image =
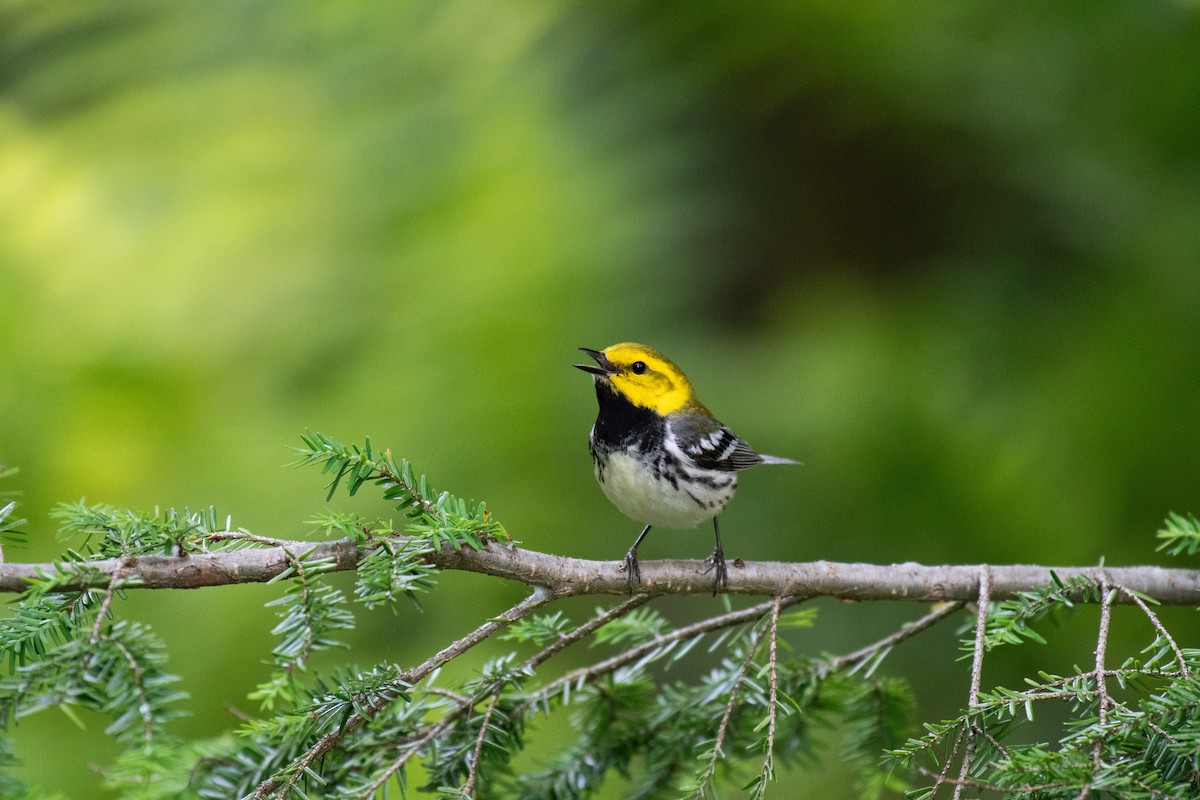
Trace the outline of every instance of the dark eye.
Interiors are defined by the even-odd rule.
[[[647,370],[647,366],[644,362],[640,361],[636,361],[630,366],[630,370],[635,374],[639,375],[644,374]]]

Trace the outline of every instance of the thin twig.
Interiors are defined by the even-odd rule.
[[[940,782],[948,783],[958,787],[971,788],[1000,793],[1028,793],[1051,790],[1064,787],[1063,783],[1028,784],[1012,787],[1007,787],[965,778],[956,779],[947,777],[943,775],[939,775],[923,765],[918,765],[917,770],[920,774],[930,777],[940,778]]]
[[[1094,672],[1099,702],[1098,719],[1101,726],[1106,725],[1108,708],[1112,701],[1107,690],[1105,662],[1111,619],[1111,594],[1106,576],[1102,572],[1097,579],[1098,586],[1102,599],[1100,610],[1100,618],[1095,656],[1095,668]],[[1097,740],[1095,757],[1098,763],[1100,742]]]
[[[316,633],[314,626],[314,620],[309,612],[303,615],[304,624],[303,628],[304,636],[303,644],[294,657],[279,665],[283,674],[289,676],[298,668],[302,669],[304,664],[311,655]],[[304,559],[297,556],[292,556],[292,563],[295,569],[295,577],[300,586],[300,604],[303,608],[308,609],[312,593],[308,572],[306,568]]]
[[[154,730],[154,721],[152,709],[148,698],[146,694],[143,679],[144,671],[139,662],[122,641],[110,638],[108,640],[124,657],[130,666],[139,701],[138,708],[143,720],[143,737],[148,744],[153,740]]]
[[[719,723],[710,758],[703,773],[698,778],[692,797],[699,798],[715,774],[716,766],[722,754],[722,749],[732,715],[742,684],[764,636],[756,635],[749,645],[745,656],[733,678],[733,682],[730,688],[729,696]]]
[[[988,731],[982,727],[978,727],[978,733],[988,742],[1006,759],[1011,759],[1010,751],[997,739]]]
[[[463,695],[441,687],[434,687],[426,685],[425,690],[427,693],[444,697],[453,701],[458,705],[469,704],[471,699]]]
[[[989,565],[980,566],[979,575],[978,603],[969,695],[969,708],[977,705],[982,677],[982,671],[988,614],[991,600],[992,574]],[[954,784],[952,800],[959,800],[964,786],[962,782],[967,778],[970,769],[972,746],[972,741],[978,728],[972,722],[966,730],[966,739],[958,779]]]
[[[121,584],[126,560],[122,558],[117,568],[114,572],[105,590],[105,594],[99,607],[89,635],[88,645],[80,660],[78,670],[80,675],[85,674],[88,666],[95,654],[96,648],[100,640],[102,626],[107,619],[116,592]]]
[[[931,800],[935,797],[942,784],[947,783],[954,786],[954,779],[949,778],[949,771],[952,766],[965,737],[967,727],[963,727],[958,733],[948,755],[945,759],[941,770],[937,774],[930,773],[931,776],[935,778],[930,794]],[[924,767],[919,766],[917,770],[924,771]]]
[[[549,645],[526,660],[520,667],[520,671],[530,671],[570,645],[588,636],[613,620],[625,615],[648,602],[652,596],[648,594],[637,594],[598,615],[569,633],[562,634]]]
[[[1140,608],[1160,635],[1167,641],[1173,652],[1179,669],[1185,680],[1190,678],[1190,673],[1181,650],[1175,640],[1164,627],[1158,617],[1138,595],[1122,585],[1113,586]]]
[[[625,665],[640,660],[660,648],[713,631],[719,630],[755,620],[767,613],[773,608],[776,599],[714,617],[657,636],[636,647],[597,663],[574,670],[552,681],[529,695],[513,712],[513,716],[519,716],[556,694],[565,686],[577,683],[588,683]],[[781,608],[802,602],[805,598],[792,597],[781,599]]]
[[[992,575],[991,568],[985,565],[980,568],[979,576],[978,605],[975,632],[975,642],[973,652],[969,701],[970,706],[977,704],[981,684],[983,659],[985,647],[986,628],[991,597]]]
[[[917,620],[906,624],[899,630],[867,646],[835,658],[827,662],[826,670],[832,672],[851,667],[868,660],[880,652],[889,649],[914,636],[961,609],[966,604],[960,601],[941,605]]]
[[[466,711],[471,705],[463,705],[447,714],[418,739],[406,744],[401,754],[383,771],[377,776],[375,780],[358,795],[359,800],[368,800],[374,796],[419,750],[438,736]]]
[[[479,733],[474,746],[472,758],[470,762],[467,780],[461,792],[462,797],[470,798],[475,786],[478,774],[478,769],[484,744],[489,727],[491,718],[500,696],[498,692],[492,694],[491,699],[484,713]]]
[[[973,707],[974,711],[997,709],[1007,710],[1014,706],[1021,705],[1031,701],[1058,700],[1086,700],[1096,697],[1098,693],[1096,689],[1083,689],[1062,691],[1054,688],[1067,685],[1081,677],[1079,674],[1071,677],[1060,678],[1033,688],[1005,695],[995,700],[979,702]],[[1146,676],[1178,679],[1182,673],[1157,671],[1149,672],[1141,670],[1111,670],[1104,670],[1105,677],[1141,677]],[[1121,705],[1109,697],[1109,707],[1117,707]],[[1082,676],[1095,678],[1094,670],[1090,670]],[[1141,716],[1143,720],[1149,718],[1149,712],[1143,712]]]
[[[1100,617],[1095,654],[1095,667],[1093,673],[1096,685],[1099,731],[1092,747],[1092,758],[1095,771],[1099,772],[1102,767],[1103,739],[1103,728],[1107,723],[1109,706],[1115,705],[1107,690],[1107,678],[1105,665],[1111,618],[1111,601],[1117,593],[1115,589],[1110,589],[1108,578],[1102,570],[1096,578],[1101,601],[1100,608]],[[1095,773],[1093,778],[1083,785],[1075,800],[1085,800],[1090,797]]]
[[[768,683],[769,687],[768,722],[766,740],[766,749],[759,783],[754,796],[760,798],[764,796],[766,783],[774,780],[773,756],[777,717],[778,691],[777,651],[778,635],[778,624],[781,607],[781,598],[775,598],[772,605],[768,636]]]

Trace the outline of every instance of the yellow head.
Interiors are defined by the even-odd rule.
[[[657,350],[638,343],[627,342],[613,345],[601,351],[579,348],[597,361],[597,365],[574,365],[580,369],[595,375],[597,382],[605,382],[615,391],[637,406],[647,408],[663,416],[682,409],[698,407],[690,382],[678,367]]]

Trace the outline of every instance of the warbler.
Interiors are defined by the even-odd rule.
[[[652,526],[679,529],[691,528],[712,519],[716,548],[708,559],[709,571],[714,571],[714,595],[727,585],[727,572],[717,518],[735,494],[738,471],[760,464],[799,464],[794,460],[757,453],[699,402],[685,373],[657,349],[628,341],[599,350],[578,347],[597,363],[573,365],[593,376],[599,408],[598,416],[589,436],[589,447],[597,480],[610,501],[627,516],[645,526],[623,558],[630,595],[641,581],[636,553]]]

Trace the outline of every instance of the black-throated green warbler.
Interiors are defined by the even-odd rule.
[[[610,501],[627,516],[645,526],[624,558],[630,594],[641,580],[636,550],[653,526],[677,529],[690,528],[712,518],[716,547],[709,559],[709,571],[715,571],[714,594],[727,584],[727,572],[716,518],[735,494],[738,471],[760,464],[795,464],[799,462],[755,452],[748,444],[720,422],[697,399],[685,374],[659,351],[639,343],[619,343],[600,351],[579,347],[598,363],[574,366],[593,375],[600,412],[588,438],[597,480]]]

